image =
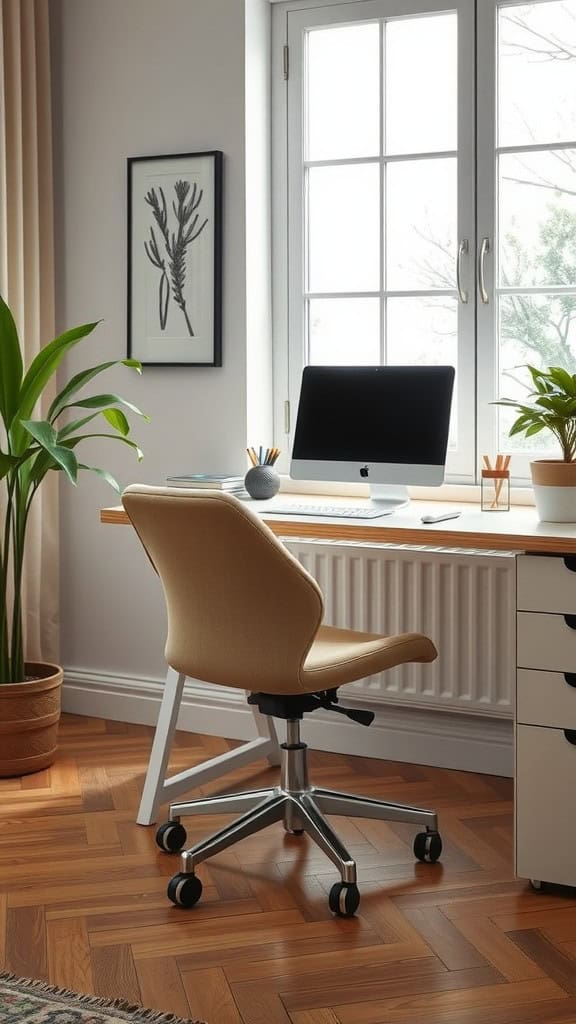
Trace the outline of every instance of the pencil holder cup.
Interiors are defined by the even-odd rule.
[[[250,468],[245,477],[245,487],[249,495],[256,500],[262,500],[271,498],[278,492],[280,485],[280,478],[277,472],[271,466],[261,465]]]
[[[508,470],[488,470],[484,469],[481,473],[481,511],[508,511],[510,507],[510,475]]]

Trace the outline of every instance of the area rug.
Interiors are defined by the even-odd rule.
[[[70,991],[49,986],[41,982],[0,973],[0,1024],[204,1024],[199,1021],[184,1021],[176,1016],[129,1004],[120,1000],[114,1001],[97,997],[83,995]]]

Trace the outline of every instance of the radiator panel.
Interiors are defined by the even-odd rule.
[[[325,599],[325,622],[336,626],[382,633],[421,632],[431,637],[440,652],[436,663],[425,665],[405,665],[347,686],[348,693],[367,700],[411,705],[502,717],[512,717],[515,670],[515,558],[512,552],[467,552],[445,549],[287,539],[284,543],[321,585]]]

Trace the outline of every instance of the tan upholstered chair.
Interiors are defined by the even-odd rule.
[[[306,747],[300,740],[300,721],[304,713],[321,707],[339,711],[368,726],[374,716],[366,711],[343,709],[337,704],[337,687],[406,662],[431,662],[438,656],[431,640],[420,634],[384,636],[322,626],[323,598],[315,581],[244,502],[220,492],[184,490],[133,485],[124,492],[122,502],[162,583],[168,615],[168,633],[165,652],[168,664],[182,676],[249,691],[248,702],[257,704],[264,714],[286,719],[287,741],[282,745],[281,784],[267,789],[170,805],[169,821],[158,829],[157,844],[169,853],[182,851],[187,837],[179,817],[190,814],[244,812],[240,818],[181,855],[181,871],[169,883],[168,894],[174,903],[188,907],[199,901],[202,886],[194,871],[200,862],[274,822],[282,821],[286,830],[297,835],[306,832],[338,867],[342,879],[330,892],[330,909],[342,916],[352,916],[359,905],[356,866],[323,814],[363,817],[417,823],[426,829],[416,837],[414,852],[418,860],[437,861],[442,846],[435,812],[311,787],[308,781]]]

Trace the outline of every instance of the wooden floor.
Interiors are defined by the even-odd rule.
[[[288,837],[279,825],[246,841],[198,869],[205,887],[202,902],[190,912],[174,908],[165,897],[166,880],[178,869],[178,859],[158,852],[153,831],[133,824],[152,734],[149,728],[66,716],[62,724],[60,757],[52,770],[20,780],[0,780],[0,966],[15,972],[88,993],[122,998],[186,1017],[201,1017],[214,1024],[514,1024],[576,1022],[576,890],[534,894],[512,874],[512,785],[510,780],[316,752],[310,757],[313,780],[330,787],[439,808],[445,848],[441,865],[414,864],[411,827],[337,819],[337,827],[358,862],[362,903],[356,920],[333,919],[327,909],[326,894],[337,876],[330,862],[305,838]],[[171,765],[177,770],[226,750],[226,740],[180,733]],[[274,771],[256,764],[228,777],[226,785],[204,787],[204,792],[258,786],[274,778]],[[228,819],[217,816],[186,822],[192,842]]]

